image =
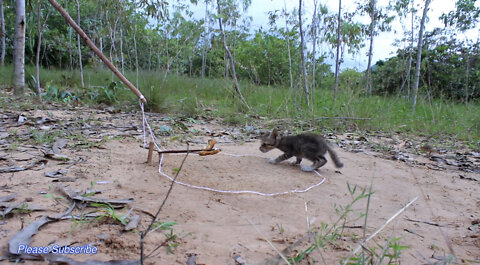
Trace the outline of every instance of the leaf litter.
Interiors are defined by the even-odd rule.
[[[75,108],[75,110],[50,110],[53,118],[35,110],[24,111],[20,114],[7,113],[0,117],[0,123],[6,126],[0,135],[2,152],[9,154],[22,151],[35,154],[33,163],[13,165],[1,168],[12,174],[30,170],[43,170],[47,163],[50,158],[49,167],[71,167],[76,165],[74,161],[81,161],[76,152],[83,149],[92,150],[102,148],[109,139],[119,137],[140,139],[142,132],[138,126],[128,125],[128,121],[138,121],[138,113],[119,113],[112,115],[105,111],[94,110],[94,114],[85,114],[89,112],[84,108]],[[478,172],[480,162],[478,153],[465,150],[458,146],[448,147],[434,145],[430,147],[425,144],[425,138],[402,135],[393,135],[352,131],[342,135],[326,134],[332,140],[347,151],[363,153],[377,157],[399,161],[414,166],[423,166],[442,171],[455,169],[467,172]],[[147,114],[154,127],[154,132],[175,138],[173,142],[162,139],[164,145],[174,145],[185,140],[204,144],[210,137],[215,137],[219,143],[238,143],[255,141],[264,125],[251,125],[227,127],[220,122],[213,120],[205,121],[201,119],[193,120],[181,118],[166,118]],[[62,187],[68,198],[79,203],[101,203],[110,204],[120,207],[126,203],[132,203],[132,199],[122,199],[96,198],[92,196],[84,196],[90,192],[74,192]],[[68,264],[138,264],[138,261],[114,261],[117,263],[102,263],[98,261],[75,261],[67,257],[47,255],[42,258],[52,263],[61,262]],[[24,233],[31,238],[41,227],[54,221],[43,216],[32,222],[33,226]],[[67,174],[76,174],[65,168],[41,172],[45,176],[61,180]],[[49,132],[32,141],[32,128]],[[71,219],[82,218],[82,215],[66,215],[61,219]],[[138,215],[134,215],[129,221],[137,227],[140,220],[136,221]],[[460,179],[470,180],[475,178],[460,175]],[[97,218],[99,215],[89,214],[89,218]],[[109,186],[118,185],[114,182],[107,182]],[[80,115],[71,115],[77,111],[84,114]],[[47,135],[57,135],[50,140]]]

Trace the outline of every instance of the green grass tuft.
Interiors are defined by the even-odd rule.
[[[206,114],[223,118],[227,123],[235,125],[245,124],[253,114],[271,119],[288,119],[295,122],[303,121],[300,130],[307,128],[318,131],[335,129],[340,130],[353,129],[394,132],[406,132],[435,138],[452,135],[456,139],[469,141],[474,148],[480,148],[480,103],[462,104],[419,96],[415,115],[412,114],[411,102],[400,96],[366,96],[358,85],[358,77],[349,72],[342,79],[339,93],[335,96],[330,87],[331,77],[318,82],[329,86],[312,92],[311,107],[305,107],[305,100],[302,92],[279,86],[258,86],[245,81],[241,82],[242,93],[252,110],[247,110],[235,97],[233,82],[227,79],[205,79],[171,75],[164,76],[164,72],[141,71],[138,86],[148,101],[146,108],[150,112],[175,113],[194,118]],[[58,92],[51,98],[68,103],[72,99],[97,104],[117,105],[122,108],[127,105],[134,106],[139,103],[137,97],[106,69],[85,68],[85,88],[80,88],[80,79],[78,71],[41,69],[40,81],[44,90],[50,88],[49,93]],[[11,86],[12,66],[0,67],[1,86]],[[351,117],[370,118],[370,120],[328,119],[317,119],[320,117]],[[127,72],[125,77],[135,82],[135,72]],[[34,72],[34,67],[27,67],[26,76]],[[58,91],[51,90],[56,87]]]

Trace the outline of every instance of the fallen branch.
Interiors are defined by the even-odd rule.
[[[75,206],[74,202],[73,205],[64,213],[53,217],[45,216],[38,220],[30,223],[29,225],[22,230],[16,234],[8,241],[9,245],[9,253],[13,255],[17,255],[22,253],[19,253],[19,245],[28,245],[31,239],[31,237],[37,233],[39,228],[45,224],[54,221],[60,220],[64,216],[68,215],[72,211]]]
[[[0,173],[12,173],[27,170],[32,169],[38,165],[41,167],[38,169],[37,170],[43,169],[45,165],[48,161],[45,159],[39,159],[33,162],[28,165],[24,166],[11,166],[4,168],[0,168]]]
[[[55,186],[69,198],[75,201],[93,203],[108,203],[112,205],[112,207],[117,207],[120,205],[132,203],[134,201],[132,198],[124,199],[116,199],[102,198],[98,198],[80,195],[75,192],[68,189],[67,188],[60,185]]]

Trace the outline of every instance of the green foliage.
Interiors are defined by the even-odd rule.
[[[443,14],[440,18],[443,22],[445,26],[454,26],[462,32],[475,27],[478,20],[480,16],[480,7],[476,6],[475,5],[476,0],[457,0],[455,4],[456,8],[456,11],[451,11],[447,14]]]
[[[109,105],[113,105],[113,104],[118,102],[117,95],[117,90],[122,88],[118,86],[117,82],[113,81],[108,86],[104,87],[100,86],[95,89],[91,89],[88,93],[89,97],[89,99],[97,103],[103,103]]]
[[[66,103],[79,100],[79,98],[72,92],[68,90],[63,88],[59,88],[58,86],[54,85],[49,82],[47,82],[45,86],[45,93],[43,96],[44,99],[56,101],[60,101]]]
[[[91,206],[98,208],[100,212],[100,216],[96,219],[100,220],[105,218],[110,219],[116,222],[118,222],[124,225],[128,223],[124,216],[119,215],[111,204],[107,202],[108,203],[91,203]]]
[[[432,98],[437,98],[467,102],[471,100],[475,100],[480,99],[480,90],[477,84],[480,83],[480,42],[469,44],[455,38],[447,38],[441,35],[444,33],[439,29],[426,33],[424,40],[426,47],[422,53],[420,84],[420,92]],[[374,92],[378,94],[408,94],[409,89],[408,86],[409,80],[406,79],[408,66],[408,56],[416,57],[416,52],[413,52],[408,49],[399,49],[397,56],[391,58],[385,61],[381,61],[377,62],[372,73],[373,85]],[[411,79],[413,76],[414,65],[412,69]]]
[[[210,116],[223,118],[228,124],[241,125],[250,122],[252,114],[277,120],[287,118],[297,121],[308,121],[296,129],[337,130],[355,129],[379,131],[404,132],[441,138],[452,136],[459,140],[466,140],[475,148],[480,148],[480,117],[480,104],[473,102],[462,104],[430,97],[425,91],[419,96],[416,116],[411,114],[411,106],[409,100],[393,92],[368,96],[363,93],[363,74],[350,69],[343,72],[340,76],[340,85],[339,92],[336,96],[330,89],[333,83],[331,75],[322,80],[322,87],[312,91],[311,108],[303,108],[303,98],[297,94],[297,107],[295,103],[295,91],[281,86],[257,86],[241,80],[241,86],[246,99],[252,107],[251,111],[245,110],[235,99],[233,95],[232,83],[223,79],[197,78],[169,75],[165,78],[157,73],[145,71],[140,72],[139,86],[148,101],[146,107],[148,111],[181,114],[186,118],[196,118],[200,116]],[[41,69],[45,74],[44,80],[48,80],[43,97],[47,100],[64,101],[82,100],[88,102],[97,103],[89,97],[90,93],[100,93],[101,90],[114,91],[117,101],[113,103],[124,108],[138,108],[138,100],[132,92],[119,85],[119,80],[113,79],[116,85],[114,89],[108,87],[112,82],[111,74],[105,70],[95,70],[87,69],[85,73],[87,89],[79,89],[79,81],[75,76],[67,88],[63,86],[61,76],[73,76],[66,71]],[[356,117],[369,118],[372,120],[360,120],[316,119],[320,117]],[[9,70],[0,67],[0,76]],[[131,72],[126,72],[127,78],[135,75]],[[401,76],[397,72],[390,77]],[[384,78],[384,84],[390,82]]]
[[[56,131],[57,132],[40,131],[36,129],[32,129],[30,132],[33,140],[36,144],[52,144],[55,140],[55,139],[60,132]]]

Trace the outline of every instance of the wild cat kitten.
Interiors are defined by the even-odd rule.
[[[328,151],[332,160],[337,168],[343,167],[343,163],[339,159],[336,153],[324,138],[318,135],[310,134],[302,134],[295,136],[282,136],[278,133],[277,129],[273,129],[272,133],[261,135],[261,142],[260,151],[265,153],[275,148],[278,148],[285,153],[274,159],[272,158],[268,161],[273,164],[279,163],[296,155],[296,162],[292,163],[296,165],[300,164],[303,157],[313,162],[312,166],[301,166],[302,171],[313,171],[326,164],[327,160],[325,157],[326,152]]]

